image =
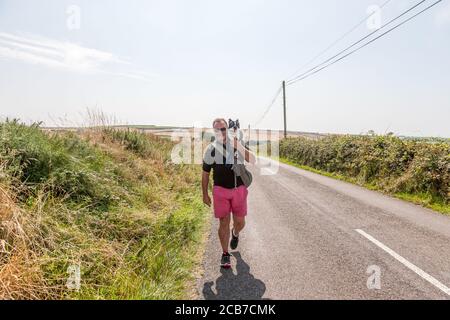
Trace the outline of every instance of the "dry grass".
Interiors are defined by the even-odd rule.
[[[199,196],[199,167],[171,164],[167,157],[172,145],[170,141],[141,134],[124,136],[103,128],[88,129],[79,133],[43,133],[37,128],[31,128],[14,123],[4,127],[0,151],[0,299],[176,299],[189,297],[193,271],[196,261],[194,257],[200,243],[206,215]],[[68,265],[80,265],[82,278],[80,291],[70,291],[66,286]],[[131,139],[133,148],[129,148],[126,139]]]
[[[0,186],[0,219],[1,223],[0,232],[0,299],[34,299],[47,298],[51,296],[40,269],[38,255],[33,249],[32,239],[30,237],[33,231],[27,223],[25,214],[21,209],[17,207],[14,201],[5,187]]]

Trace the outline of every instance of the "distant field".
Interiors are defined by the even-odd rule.
[[[193,127],[164,126],[154,125],[139,125],[113,125],[111,126],[120,129],[130,128],[161,136],[165,136],[170,137],[172,133],[182,131],[193,132]],[[335,134],[314,132],[292,131],[287,131],[287,137],[291,138],[302,137],[314,139],[326,137],[331,135],[334,136],[349,136],[348,134]],[[434,143],[444,142],[445,143],[450,143],[450,138],[436,137],[425,137],[403,136],[397,136],[399,139],[413,141],[418,141]],[[252,136],[256,138],[258,130],[265,130],[278,133],[279,140],[280,139],[284,138],[284,130],[274,130],[261,128],[257,130],[252,128],[251,132]],[[80,128],[74,127],[45,127],[42,129],[51,130],[77,130]],[[244,133],[244,137],[248,137],[248,129],[242,128],[242,132]],[[353,134],[351,136],[366,136],[371,134],[356,135],[358,134]],[[203,130],[211,130],[211,128],[203,128]]]

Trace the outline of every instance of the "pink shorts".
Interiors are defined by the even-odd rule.
[[[242,185],[237,188],[229,189],[218,186],[213,186],[213,200],[214,214],[216,218],[223,218],[228,216],[232,212],[234,216],[243,217],[247,215],[247,199],[248,191],[246,186]]]

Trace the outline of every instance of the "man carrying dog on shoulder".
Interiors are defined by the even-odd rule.
[[[211,170],[213,171],[213,203],[214,215],[219,221],[219,228],[218,232],[219,238],[222,248],[221,267],[226,268],[231,268],[230,254],[228,250],[229,245],[232,250],[237,248],[239,240],[239,235],[245,225],[245,218],[247,214],[247,203],[248,187],[251,183],[252,177],[245,167],[244,161],[255,164],[256,159],[253,153],[243,146],[240,139],[236,136],[240,123],[231,121],[229,126],[224,118],[218,118],[213,121],[213,126],[215,137],[215,141],[208,146],[203,159],[202,187],[203,197],[203,201],[206,205],[211,206],[211,199],[208,193],[209,178]],[[230,233],[231,213],[233,216],[233,227]]]

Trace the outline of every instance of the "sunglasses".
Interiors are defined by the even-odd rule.
[[[227,128],[218,128],[213,130],[216,132],[220,132],[218,131],[222,132],[226,132]]]

